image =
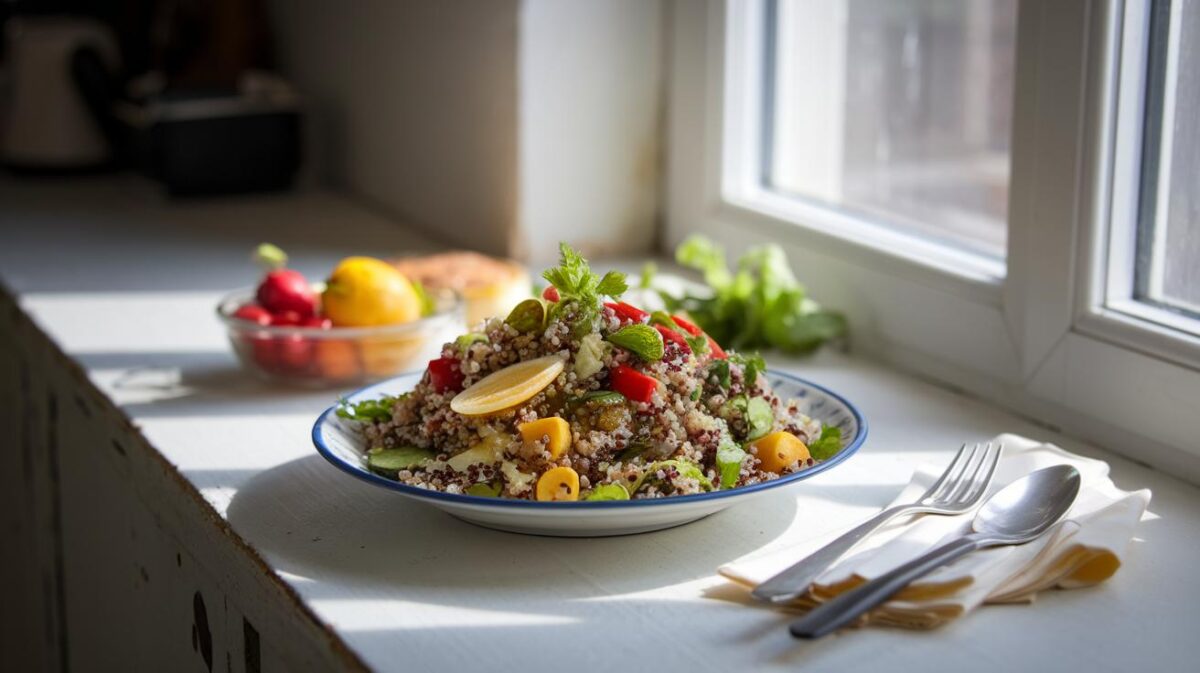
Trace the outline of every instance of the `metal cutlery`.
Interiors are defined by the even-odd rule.
[[[972,532],[936,548],[925,554],[814,609],[791,625],[790,631],[794,637],[812,639],[820,637],[850,623],[866,612],[882,603],[913,581],[973,551],[994,546],[1024,544],[1038,538],[1065,515],[1077,497],[1081,482],[1079,472],[1072,466],[1058,465],[1033,472],[1013,482],[990,497],[977,514],[972,524]]]
[[[994,445],[990,442],[985,445],[975,444],[969,448],[965,443],[939,479],[914,503],[888,508],[846,533],[811,555],[803,559],[759,585],[751,593],[755,598],[774,603],[788,602],[804,594],[815,579],[852,548],[886,523],[900,516],[921,513],[941,515],[954,515],[968,512],[979,503],[991,481],[1003,448],[1003,444]]]

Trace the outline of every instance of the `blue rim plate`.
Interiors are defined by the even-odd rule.
[[[768,369],[766,373],[781,399],[797,398],[801,403],[801,412],[828,425],[833,425],[842,429],[843,441],[849,440],[836,455],[818,464],[774,480],[737,488],[697,494],[651,499],[616,501],[545,502],[455,494],[415,487],[388,479],[369,471],[362,458],[362,451],[357,451],[357,460],[353,461],[329,445],[324,434],[335,424],[344,426],[336,431],[343,431],[357,423],[336,417],[336,404],[325,410],[317,419],[312,430],[312,440],[318,452],[329,462],[341,470],[366,482],[435,504],[484,507],[490,510],[505,509],[513,510],[560,511],[637,510],[732,499],[788,485],[806,479],[838,465],[856,452],[867,438],[867,423],[857,408],[845,398],[823,386],[793,375]],[[351,402],[406,391],[418,382],[423,372],[413,372],[360,389],[344,397]]]

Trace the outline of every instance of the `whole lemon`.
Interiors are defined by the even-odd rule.
[[[393,267],[381,260],[367,257],[348,257],[339,263],[326,282],[326,288],[322,295],[322,305],[324,313],[336,326],[372,326],[387,325],[411,321],[421,317],[421,301],[416,291],[406,277]]]

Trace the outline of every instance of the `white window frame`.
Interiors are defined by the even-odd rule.
[[[668,74],[668,143],[666,178],[666,243],[672,247],[693,231],[705,233],[733,250],[770,239],[783,245],[815,297],[848,313],[854,351],[965,390],[1113,450],[1200,481],[1200,343],[1191,335],[1142,321],[1109,299],[1108,240],[1134,226],[1120,174],[1136,167],[1136,138],[1118,136],[1118,115],[1131,113],[1130,77],[1140,77],[1118,51],[1131,41],[1144,0],[1022,0],[1019,10],[1007,267],[770,192],[753,177],[759,161],[761,78],[746,77],[762,59],[763,0],[676,0],[671,7]]]

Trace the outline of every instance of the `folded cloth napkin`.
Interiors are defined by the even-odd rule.
[[[1060,463],[1076,466],[1082,477],[1080,494],[1065,518],[1036,540],[1025,545],[999,547],[977,551],[916,581],[868,615],[868,622],[920,629],[934,628],[985,603],[1031,602],[1041,589],[1086,587],[1103,581],[1115,573],[1140,521],[1147,516],[1150,490],[1128,492],[1118,489],[1108,477],[1109,466],[1105,462],[1075,455],[1058,447],[1008,433],[992,439],[1005,447],[988,495],[1030,472]],[[880,530],[819,577],[806,595],[796,600],[796,607],[809,608],[865,581],[876,578],[942,543],[969,531],[975,512],[957,516],[921,516],[902,518]],[[740,559],[718,569],[724,577],[751,588],[836,538],[843,531],[836,531],[790,547]],[[941,475],[946,465],[925,465],[917,469],[910,482],[891,504],[912,503]]]

